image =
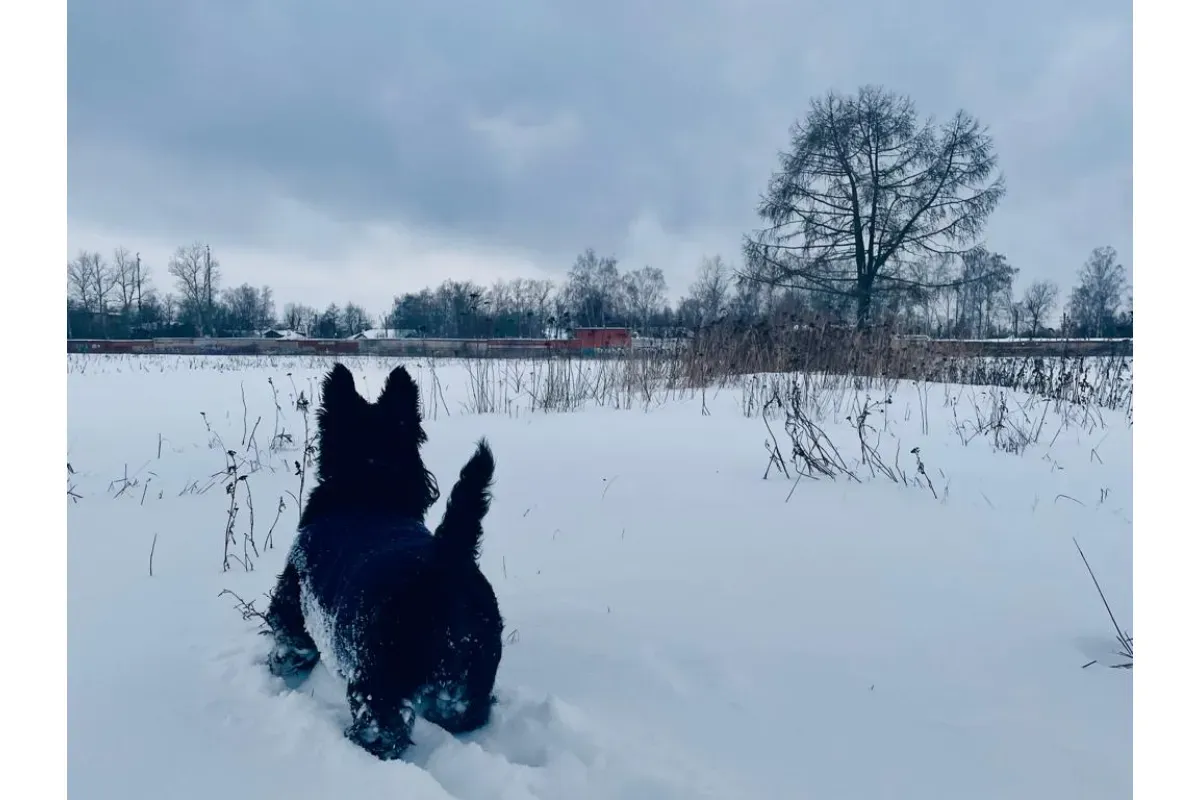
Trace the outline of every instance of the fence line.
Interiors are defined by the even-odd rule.
[[[542,356],[568,356],[608,357],[619,356],[653,357],[688,349],[689,340],[670,340],[627,348],[586,348],[570,340],[514,339],[362,339],[158,338],[129,340],[107,339],[67,339],[67,353],[215,355],[322,355],[351,356],[528,358]],[[925,340],[895,339],[891,347],[931,356],[979,358],[996,357],[1132,357],[1132,339],[1104,340],[1056,339],[1013,340]]]

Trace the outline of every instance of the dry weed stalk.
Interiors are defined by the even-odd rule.
[[[269,631],[269,624],[265,613],[255,608],[253,600],[247,601],[236,593],[229,589],[224,589],[218,595],[218,597],[228,595],[234,598],[235,602],[235,607],[244,621],[257,620],[263,632]]]
[[[841,475],[857,482],[859,478],[845,462],[837,448],[820,426],[807,414],[802,391],[796,386],[785,397],[776,392],[763,408],[764,422],[769,409],[777,407],[784,411],[784,429],[791,443],[790,459],[797,472],[797,481],[801,477],[837,479]],[[779,457],[777,442],[771,458]]]
[[[76,474],[76,472],[69,461],[67,463],[67,496],[73,503],[77,503],[83,497],[75,491],[76,487],[71,478]]]
[[[1133,669],[1132,637],[1119,625],[1103,591],[1077,539],[1073,536],[1073,541],[1100,596],[1115,631],[1119,649],[1115,654],[1127,659],[1127,662],[1110,665],[1111,668]],[[1083,665],[1085,668],[1095,663],[1095,659],[1087,664]]]
[[[255,538],[255,515],[252,497],[251,486],[250,481],[243,476],[243,481],[246,493],[246,498],[249,521],[249,527],[247,532],[243,536],[243,559],[245,563],[250,564],[252,569],[253,563],[250,558],[250,550],[252,550],[255,559],[259,558],[259,553]]]
[[[231,560],[240,563],[245,571],[253,570],[253,563],[248,557],[240,558],[230,549],[237,544],[235,528],[239,507],[237,503],[237,491],[238,485],[246,481],[247,476],[239,474],[237,457],[237,453],[232,450],[226,451],[227,465],[225,473],[225,491],[229,498],[229,502],[224,537],[224,546],[222,566],[222,572],[228,571],[231,567]]]
[[[867,466],[872,478],[880,473],[895,483],[907,483],[907,479],[898,464],[898,446],[894,467],[889,465],[884,461],[879,452],[882,436],[882,431],[869,424],[868,419],[873,412],[884,416],[882,412],[891,404],[890,396],[883,401],[872,401],[868,395],[854,421],[859,441],[861,463]],[[872,433],[876,440],[869,444],[868,437]],[[884,428],[886,428],[886,417],[884,417]]]
[[[298,494],[293,495],[297,508],[299,518],[303,511],[303,502],[307,472],[312,465],[316,454],[316,447],[310,431],[310,402],[302,390],[298,396],[294,406],[302,414],[304,423],[304,444],[300,460],[294,461],[294,473],[299,479]]]
[[[273,538],[273,533],[283,512],[286,508],[286,504],[283,496],[281,495],[278,500],[277,513],[272,523],[264,540],[264,549],[273,549],[274,545]]]

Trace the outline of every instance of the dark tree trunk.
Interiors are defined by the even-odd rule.
[[[871,294],[871,285],[868,279],[859,278],[856,289],[856,327],[860,330],[864,330],[869,327],[870,323],[872,299]]]

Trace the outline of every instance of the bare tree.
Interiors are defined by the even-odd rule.
[[[67,263],[68,299],[82,309],[89,311],[95,310],[91,307],[91,287],[90,276],[88,272],[90,265],[90,253],[84,251],[77,257]]]
[[[1011,311],[1012,284],[1019,270],[1010,266],[1002,254],[989,252],[982,248],[976,248],[963,255],[961,278],[956,288],[959,298],[957,327],[959,335],[986,337],[992,335],[996,326],[996,314],[1001,311],[1007,316]]]
[[[225,290],[223,300],[227,316],[226,323],[230,329],[241,333],[259,330],[262,305],[262,300],[259,289],[245,282],[245,284]]]
[[[155,327],[165,324],[172,322],[168,317],[168,309],[163,298],[160,298],[154,288],[147,286],[142,295],[137,307],[137,321],[139,325]]]
[[[270,286],[264,284],[259,291],[259,305],[255,321],[254,328],[258,332],[269,328],[275,323],[275,306],[273,290]]]
[[[288,303],[284,305],[281,323],[284,328],[308,335],[315,327],[320,315],[315,309],[304,304]]]
[[[736,319],[742,322],[747,322],[761,316],[766,313],[771,303],[773,290],[768,285],[738,277],[734,282],[731,296],[728,302],[729,311]]]
[[[68,296],[76,302],[81,309],[94,313],[99,313],[107,310],[108,300],[114,285],[113,271],[98,252],[82,251],[75,259],[68,263],[67,273],[68,281]]]
[[[124,247],[119,247],[113,250],[112,265],[112,277],[113,287],[117,292],[117,300],[121,305],[121,313],[128,316],[133,309],[137,296],[137,276],[134,259]]]
[[[905,328],[912,333],[931,334],[939,328],[938,315],[938,304],[942,294],[949,294],[948,290],[939,287],[954,280],[950,277],[952,268],[950,256],[931,259],[923,259],[910,263],[906,268],[911,284],[907,292],[902,293],[905,302],[903,311]]]
[[[1117,262],[1117,254],[1114,248],[1106,246],[1094,249],[1079,273],[1079,285],[1072,290],[1069,302],[1069,315],[1081,336],[1102,336],[1108,334],[1116,321],[1120,306],[1127,289],[1127,281],[1124,266]]]
[[[689,296],[697,301],[701,321],[707,323],[716,320],[726,308],[731,284],[731,273],[719,255],[704,258],[698,270],[696,279],[689,289]]]
[[[495,314],[502,314],[517,313],[516,282],[502,279],[498,279],[486,292],[486,299],[490,301],[490,307]]]
[[[189,246],[180,246],[168,262],[167,272],[175,278],[184,304],[188,306],[194,316],[198,333],[203,333],[205,329],[204,304],[202,299],[203,293],[203,278],[206,249],[201,243],[195,243]]]
[[[858,326],[869,325],[873,297],[879,292],[901,290],[911,284],[898,268],[905,260],[968,252],[975,247],[990,214],[1004,193],[1003,176],[991,177],[997,166],[991,137],[977,120],[961,110],[942,126],[919,120],[911,99],[873,87],[864,87],[853,97],[832,93],[813,101],[804,123],[793,125],[790,151],[781,155],[781,170],[772,177],[757,212],[769,226],[746,240],[746,276],[767,283],[854,298]]]
[[[432,317],[430,321],[435,335],[458,337],[475,337],[483,334],[483,323],[481,311],[486,300],[484,288],[470,281],[459,281],[448,279],[442,282],[432,294]]]
[[[180,304],[178,299],[174,294],[167,292],[162,299],[162,312],[163,320],[166,324],[171,325],[177,323],[180,311]]]
[[[677,325],[686,329],[694,329],[699,328],[703,320],[703,316],[699,301],[693,296],[680,298],[677,308],[675,317]]]
[[[1030,285],[1024,293],[1020,305],[1028,320],[1030,336],[1035,336],[1040,332],[1043,321],[1049,318],[1058,301],[1059,289],[1054,282],[1047,280],[1039,280]]]
[[[371,325],[370,318],[363,307],[348,301],[341,311],[340,329],[345,336],[352,336],[369,329]]]
[[[613,318],[621,316],[623,298],[621,288],[621,278],[615,257],[599,257],[592,248],[588,248],[583,254],[579,255],[569,272],[567,282],[562,291],[565,307],[576,324],[589,327],[607,325]]]
[[[667,305],[667,285],[662,270],[656,267],[645,266],[639,269],[626,273],[623,280],[626,297],[626,304],[633,322],[643,328],[648,326],[651,316]]]
[[[520,279],[514,283],[514,295],[519,307],[523,310],[525,318],[529,321],[529,334],[535,336],[543,335],[546,321],[550,312],[551,298],[555,291],[555,285],[553,281],[545,279]]]
[[[484,301],[494,318],[502,323],[511,334],[520,336],[535,335],[544,328],[551,295],[554,290],[554,283],[548,280],[518,278],[510,280],[498,280],[486,293]]]
[[[183,302],[195,317],[197,330],[200,334],[211,333],[216,309],[216,294],[219,288],[220,278],[220,263],[211,256],[210,247],[198,242],[178,248],[168,264],[168,273],[175,277]]]

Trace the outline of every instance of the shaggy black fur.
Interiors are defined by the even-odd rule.
[[[276,644],[268,662],[273,675],[300,679],[322,658],[347,681],[353,720],[345,735],[381,759],[398,758],[409,744],[414,716],[418,714],[455,734],[476,729],[487,723],[494,701],[492,691],[501,656],[503,624],[495,594],[477,564],[484,515],[488,512],[494,460],[486,441],[481,440],[451,492],[444,518],[432,536],[424,524],[424,516],[439,494],[436,483],[419,456],[424,440],[417,387],[403,366],[392,371],[376,404],[359,396],[349,369],[338,363],[324,380],[319,421],[317,482],[302,513],[299,530],[266,615]]]

